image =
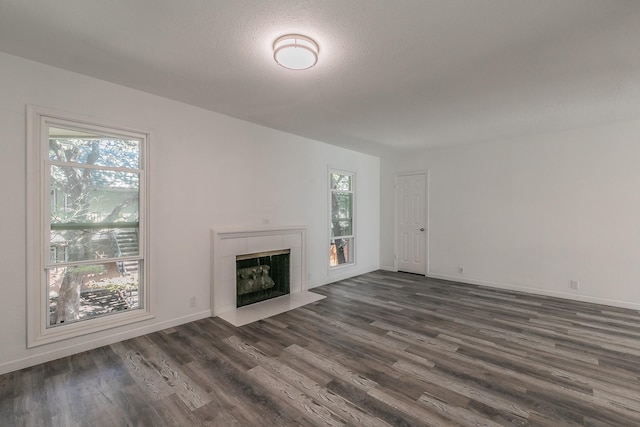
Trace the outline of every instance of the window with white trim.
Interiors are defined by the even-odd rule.
[[[355,230],[354,217],[355,195],[355,173],[333,170],[329,170],[330,222],[330,240],[329,263],[330,267],[332,268],[355,263]]]
[[[151,318],[147,252],[148,240],[148,134],[84,121],[42,109],[28,107],[28,164],[28,200],[31,225],[28,229],[29,268],[28,272],[29,346],[35,346]]]

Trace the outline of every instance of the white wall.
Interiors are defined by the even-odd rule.
[[[380,190],[381,207],[380,212],[380,268],[386,270],[394,271],[396,267],[395,264],[395,225],[396,195],[395,190],[396,174],[400,172],[419,171],[417,170],[426,171],[426,165],[420,160],[416,162],[414,156],[390,153],[382,157],[380,168],[380,175],[381,179]],[[422,154],[420,154],[418,159],[422,159]]]
[[[393,187],[388,187],[396,172],[429,169],[429,276],[628,307],[640,309],[640,121],[489,143],[432,149],[403,159],[383,160],[381,167],[382,191],[381,202],[381,267],[393,267],[393,253],[383,243],[393,238]],[[579,280],[580,290],[571,289],[570,280]],[[464,276],[457,273],[460,266],[464,267]]]
[[[8,371],[209,315],[210,229],[217,226],[223,227],[260,225],[268,221],[270,225],[308,225],[308,286],[314,287],[342,278],[377,269],[379,264],[379,158],[272,130],[198,108],[4,54],[0,54],[0,186],[4,206],[0,209],[2,244],[0,248],[0,294],[4,302],[0,311],[0,373]],[[156,320],[32,349],[26,349],[25,168],[25,104],[37,105],[152,132],[152,225],[153,272],[157,313]],[[357,172],[358,227],[357,266],[332,275],[328,270],[328,171],[329,167]],[[195,295],[199,306],[191,309],[188,301]]]

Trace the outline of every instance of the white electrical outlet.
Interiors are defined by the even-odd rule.
[[[570,283],[570,287],[573,289],[578,289],[580,288],[580,284],[579,281],[575,280],[571,280]]]
[[[459,274],[464,274],[464,267],[460,266],[459,268],[458,266],[458,270]]]
[[[190,299],[190,306],[193,307],[197,307],[197,298],[194,296],[193,295]]]

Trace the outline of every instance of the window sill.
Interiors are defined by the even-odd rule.
[[[49,328],[43,327],[38,330],[32,331],[28,340],[27,347],[30,348],[78,337],[85,335],[119,327],[155,318],[155,315],[148,311],[142,310],[136,310],[130,312],[107,316],[66,325]]]
[[[330,266],[329,269],[329,274],[334,274],[357,266],[355,262],[351,262],[353,263],[348,263],[342,264],[335,266]]]

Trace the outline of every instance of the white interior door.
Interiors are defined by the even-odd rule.
[[[396,188],[397,206],[397,224],[396,228],[397,250],[397,269],[401,271],[426,275],[427,251],[427,222],[426,213],[427,179],[426,173],[415,173],[417,174],[398,175]]]

